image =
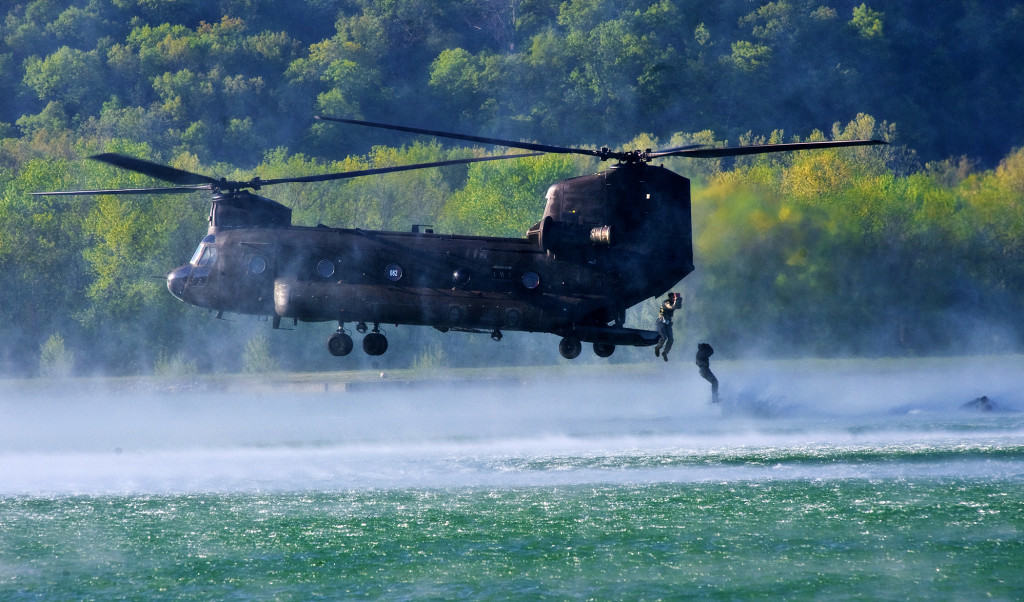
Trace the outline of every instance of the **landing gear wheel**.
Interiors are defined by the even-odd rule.
[[[388,346],[388,342],[385,336],[378,332],[371,332],[365,336],[362,343],[364,352],[368,355],[375,356],[379,356],[386,352]]]
[[[328,349],[331,354],[335,356],[344,356],[349,354],[353,348],[353,340],[348,334],[341,332],[335,332],[328,340]]]
[[[614,353],[615,349],[615,345],[611,343],[601,342],[594,342],[593,347],[594,353],[601,358],[605,358],[610,357]]]
[[[579,356],[582,349],[582,345],[578,338],[572,337],[564,337],[559,343],[559,352],[565,359],[573,359]]]

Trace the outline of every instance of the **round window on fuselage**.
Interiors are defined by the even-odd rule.
[[[316,273],[322,278],[329,278],[335,274],[335,263],[326,259],[321,259],[316,265]]]
[[[264,273],[267,267],[267,262],[265,258],[259,255],[255,255],[250,259],[248,268],[250,273],[256,275]]]

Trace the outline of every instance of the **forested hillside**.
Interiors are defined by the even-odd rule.
[[[861,137],[882,137],[893,143],[885,148],[828,151],[732,161],[672,160],[665,165],[694,179],[696,272],[680,285],[687,306],[676,336],[712,341],[725,357],[754,352],[782,354],[895,354],[1019,349],[1024,342],[1024,119],[1024,3],[812,1],[578,0],[555,3],[530,0],[398,1],[338,0],[35,0],[9,4],[0,27],[0,315],[0,374],[162,372],[340,366],[323,348],[324,326],[300,325],[298,332],[279,332],[249,318],[218,322],[168,296],[161,277],[188,257],[205,230],[206,197],[31,198],[29,191],[148,185],[146,179],[83,159],[96,152],[122,152],[217,176],[267,178],[416,162],[490,152],[415,137],[314,122],[317,112],[564,145],[607,145],[627,148]],[[603,169],[598,162],[576,157],[548,157],[389,175],[346,182],[281,186],[266,193],[295,209],[295,223],[399,229],[426,222],[448,232],[520,235],[540,216],[546,186],[561,178]],[[395,349],[381,360],[395,366],[554,360],[555,337],[509,337],[503,342],[404,327],[388,333]],[[637,308],[629,325],[649,327],[651,308]],[[344,360],[351,367],[370,361],[354,355]]]

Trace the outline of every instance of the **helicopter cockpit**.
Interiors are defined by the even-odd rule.
[[[211,267],[216,261],[217,253],[217,249],[215,245],[215,236],[211,234],[204,237],[191,258],[189,264],[196,267]]]
[[[172,295],[183,301],[187,301],[184,296],[186,288],[192,286],[199,287],[205,285],[208,277],[217,259],[217,248],[215,244],[216,240],[214,235],[210,234],[203,238],[187,264],[178,267],[167,275],[167,286]]]

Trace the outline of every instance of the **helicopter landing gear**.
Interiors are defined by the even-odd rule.
[[[353,340],[340,326],[338,331],[331,335],[327,344],[329,352],[335,356],[344,356],[349,354],[353,348]]]
[[[573,359],[579,356],[582,349],[582,345],[578,338],[572,337],[564,337],[559,343],[559,352],[565,359]]]
[[[388,348],[388,342],[384,334],[379,332],[379,325],[375,324],[372,332],[366,335],[363,340],[363,350],[367,355],[378,356],[386,352]],[[360,324],[365,332],[366,325],[360,322]],[[357,330],[360,328],[357,324]]]
[[[611,343],[601,342],[595,342],[593,345],[593,351],[598,357],[605,358],[609,357],[615,352],[615,345]]]

